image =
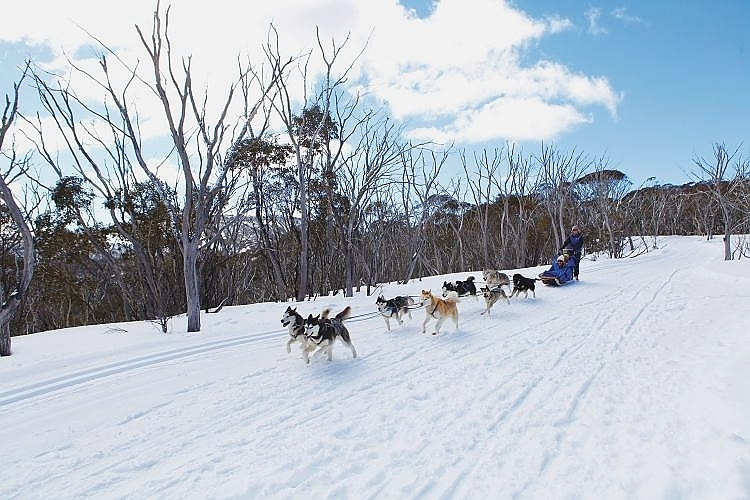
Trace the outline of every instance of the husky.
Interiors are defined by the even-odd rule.
[[[535,299],[535,279],[525,277],[519,273],[513,275],[513,289],[511,297],[518,295],[520,296],[520,292],[525,292],[525,298],[528,298],[528,292],[531,291]]]
[[[497,301],[504,298],[509,305],[510,301],[505,291],[501,286],[497,286],[491,289],[487,286],[479,288],[485,300],[486,308],[481,314],[489,314],[492,307]]]
[[[477,293],[476,287],[474,283],[474,276],[470,276],[464,281],[457,281],[455,283],[445,281],[443,285],[443,297],[447,297],[449,292],[453,291],[460,297],[470,295],[476,297]]]
[[[387,330],[390,331],[389,319],[396,317],[395,318],[399,324],[403,324],[402,318],[408,314],[410,320],[412,316],[409,307],[415,304],[414,298],[407,296],[397,296],[391,299],[385,299],[381,294],[376,301],[376,306],[383,317],[387,327]]]
[[[283,326],[287,327],[289,334],[289,338],[286,345],[287,352],[291,354],[291,344],[295,342],[299,342],[304,352],[305,342],[306,344],[304,318],[297,312],[295,308],[288,306],[281,319],[281,322]]]
[[[353,358],[357,357],[356,351],[351,341],[349,332],[343,323],[344,319],[348,318],[351,312],[351,307],[348,306],[331,319],[328,319],[329,309],[324,310],[321,314],[313,317],[311,313],[305,321],[305,332],[306,344],[303,350],[303,355],[305,360],[309,365],[310,359],[310,353],[314,352],[313,356],[325,349],[327,352],[328,361],[332,361],[332,349],[334,341],[338,338],[351,349]]]
[[[492,269],[484,269],[483,272],[483,277],[485,282],[487,286],[491,288],[503,286],[504,285],[511,289],[510,280],[507,274],[503,273],[498,270]]]
[[[443,299],[432,294],[430,290],[421,290],[421,305],[425,307],[426,316],[423,324],[422,333],[426,333],[426,324],[432,319],[436,320],[434,335],[438,334],[442,323],[449,317],[453,319],[456,328],[458,328],[458,311],[457,304],[458,300],[456,292],[450,292],[448,298]]]

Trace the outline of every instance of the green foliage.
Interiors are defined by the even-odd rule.
[[[304,109],[301,114],[293,117],[292,125],[293,129],[292,132],[297,138],[301,146],[319,152],[324,151],[330,141],[340,138],[338,127],[331,117],[330,113],[326,113],[316,104]]]
[[[67,224],[76,219],[75,213],[90,208],[94,195],[92,191],[85,188],[83,179],[79,177],[69,176],[60,179],[52,191],[51,195],[51,199],[57,208],[60,216]]]

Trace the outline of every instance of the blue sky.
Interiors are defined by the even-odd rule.
[[[746,20],[750,19],[750,2],[739,0],[713,2],[697,1],[648,1],[598,3],[599,16],[594,30],[585,15],[586,10],[569,10],[570,2],[517,2],[532,15],[543,13],[554,7],[559,14],[573,19],[580,28],[543,41],[538,49],[546,56],[561,61],[572,69],[606,76],[616,90],[624,94],[615,119],[602,115],[593,124],[579,128],[564,138],[565,142],[580,145],[586,149],[608,149],[615,164],[627,173],[656,176],[660,181],[680,182],[684,178],[683,171],[692,169],[691,159],[696,155],[710,157],[712,142],[723,141],[731,148],[744,144],[743,151],[747,152],[750,141],[750,35]]]
[[[651,176],[661,183],[689,182],[695,156],[711,157],[713,142],[724,142],[731,150],[741,145],[746,157],[750,148],[750,36],[750,2],[745,0],[695,1],[562,2],[553,0],[443,0],[435,1],[395,0],[283,0],[247,3],[248,16],[225,16],[226,10],[238,8],[232,0],[215,0],[213,10],[189,8],[186,4],[173,5],[174,40],[198,61],[204,61],[206,82],[236,67],[237,53],[256,54],[272,20],[291,51],[313,46],[315,25],[326,35],[340,40],[351,32],[354,48],[369,38],[367,51],[360,60],[353,80],[403,122],[410,137],[471,148],[490,147],[514,140],[533,153],[542,141],[608,158],[611,166],[627,173],[636,187]],[[83,65],[91,40],[81,27],[107,42],[124,57],[139,50],[133,24],[148,25],[155,1],[135,0],[115,18],[102,11],[100,2],[77,0],[63,3],[46,0],[30,0],[10,6],[4,14],[11,20],[0,33],[0,92],[8,92],[19,64],[28,56],[56,71],[65,71],[65,54]]]

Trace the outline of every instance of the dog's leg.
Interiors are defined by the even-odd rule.
[[[390,332],[389,318],[385,316],[384,315],[384,319],[387,329],[387,331]]]
[[[318,346],[319,345],[314,345],[313,349],[314,351],[310,357],[310,358],[315,359],[319,358],[321,356],[328,346],[327,341],[323,341],[327,343],[324,345],[322,344]]]
[[[349,347],[352,353],[352,357],[355,358],[357,357],[357,353],[351,341],[345,341],[344,343]]]
[[[294,338],[290,338],[286,344],[287,353],[291,353],[291,345],[295,340]]]
[[[430,320],[430,316],[431,315],[427,314],[424,321],[423,322],[422,332],[423,334],[426,333],[426,325],[429,321]]]
[[[433,335],[435,335],[439,334],[439,331],[442,324],[444,320],[444,317],[441,315],[439,319],[436,321],[435,330],[433,333]]]
[[[349,347],[352,353],[352,357],[355,358],[357,357],[357,353],[351,341],[350,335],[347,329],[344,326],[339,337],[342,342]]]
[[[306,364],[310,364],[310,359],[309,355],[311,351],[309,346],[306,342],[302,347],[302,354]]]

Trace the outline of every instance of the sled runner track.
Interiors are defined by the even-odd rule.
[[[208,342],[200,344],[142,356],[137,358],[116,362],[63,375],[0,392],[0,407],[82,384],[132,370],[182,358],[186,358],[215,350],[249,344],[282,337],[288,334],[286,330],[274,330],[261,333]]]

